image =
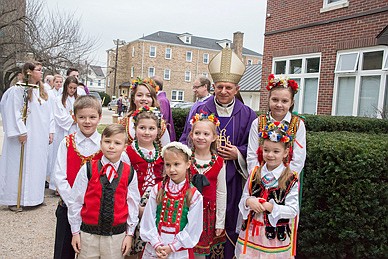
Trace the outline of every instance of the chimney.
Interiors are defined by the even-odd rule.
[[[242,56],[243,44],[243,39],[244,33],[238,31],[233,34],[233,49],[234,51],[240,59],[241,60],[243,60]]]

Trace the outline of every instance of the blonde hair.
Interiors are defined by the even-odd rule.
[[[196,126],[198,122],[208,122],[206,123],[210,126],[212,133],[215,135],[213,136],[217,136],[217,128],[215,124],[211,121],[204,119],[205,120],[200,120],[196,121],[193,123],[191,131],[189,135],[189,142],[190,146],[195,147],[193,142],[192,138],[193,132],[194,134],[195,126]],[[211,153],[216,153],[217,151],[217,138],[211,143],[210,148]]]
[[[97,110],[97,111],[100,117],[102,113],[102,108],[101,104],[97,98],[93,96],[89,95],[81,95],[83,96],[79,96],[74,103],[74,115],[76,115],[78,110],[84,109],[87,108],[91,108]]]

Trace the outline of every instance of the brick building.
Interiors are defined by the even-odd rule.
[[[114,85],[114,72],[108,72],[106,92],[111,95],[116,95],[118,94],[129,95],[129,82],[138,76],[142,78],[158,75],[164,78],[164,88],[170,101],[194,101],[192,86],[193,82],[197,76],[202,75],[210,76],[208,69],[208,63],[221,49],[227,45],[234,47],[236,52],[241,51],[243,61],[247,65],[261,63],[262,55],[256,52],[242,47],[243,41],[243,33],[238,32],[234,34],[233,42],[227,39],[219,40],[194,36],[188,33],[179,34],[161,31],[145,36],[119,47],[118,52],[116,82],[116,88]],[[108,56],[108,67],[113,68],[115,65],[116,49],[107,50]],[[117,94],[113,94],[114,87]]]
[[[388,4],[388,0],[312,0],[308,1],[296,0],[292,1],[276,0],[268,0],[264,47],[262,78],[263,86],[268,82],[268,77],[270,73],[286,75],[300,83],[301,90],[295,97],[295,110],[300,113],[381,117],[383,110],[388,111]],[[266,110],[268,102],[267,90],[262,86],[260,104],[260,110]]]

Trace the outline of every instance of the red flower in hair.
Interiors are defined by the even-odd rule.
[[[298,85],[296,81],[294,80],[288,80],[288,84],[294,91],[298,91]]]
[[[274,74],[270,74],[268,78],[268,81],[270,81],[274,79],[275,78]]]

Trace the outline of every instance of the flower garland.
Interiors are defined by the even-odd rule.
[[[141,79],[140,77],[136,77],[138,78],[132,80],[130,89],[132,90],[136,88],[139,85],[146,84],[150,86],[155,89],[155,92],[158,93],[159,89],[159,87],[155,82],[153,79],[149,78]]]
[[[260,131],[259,134],[259,138],[272,140],[270,141],[275,142],[280,142],[287,143],[291,141],[292,140],[292,136],[291,136],[287,133],[288,129],[288,125],[287,123],[273,122],[269,122],[264,128],[264,130]]]
[[[290,79],[287,77],[279,76],[275,77],[274,74],[270,74],[268,78],[268,82],[269,81],[266,87],[266,88],[268,91],[275,87],[281,87],[286,88],[291,87],[295,94],[298,92],[299,88],[298,83],[294,80]]]
[[[195,122],[204,120],[208,120],[213,123],[218,127],[220,124],[219,120],[218,119],[213,112],[210,116],[207,112],[203,111],[200,111],[202,112],[198,114],[198,113],[195,114],[190,121],[190,123],[192,126]]]
[[[150,159],[146,158],[142,151],[141,150],[138,144],[138,141],[136,140],[134,140],[134,143],[136,151],[138,152],[142,159],[143,159],[148,163],[152,163],[156,161],[158,159],[159,155],[159,150],[158,146],[156,142],[153,142],[153,145],[155,149],[155,153],[154,157]]]
[[[133,112],[132,116],[135,123],[136,122],[137,122],[138,115],[143,112],[150,112],[154,114],[159,119],[157,120],[161,120],[161,115],[160,111],[157,107],[153,107],[146,106],[142,107]]]

